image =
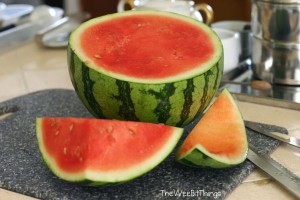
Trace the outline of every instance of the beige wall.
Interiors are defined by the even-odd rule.
[[[210,4],[213,8],[215,12],[215,21],[226,20],[245,20],[250,21],[251,0],[194,0],[197,2],[195,3],[204,2]],[[118,1],[118,0],[101,1],[99,0],[81,0],[82,9],[91,13],[93,17],[116,12],[116,8]],[[74,0],[70,0],[68,1],[72,1]]]
[[[239,20],[250,21],[251,17],[251,0],[196,0],[196,2],[203,2],[207,3],[212,6],[213,9],[215,14],[215,21],[226,20]]]

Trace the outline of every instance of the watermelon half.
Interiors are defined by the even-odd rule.
[[[82,24],[70,34],[68,48],[68,61],[70,77],[74,87],[80,98],[88,109],[95,117],[161,123],[176,126],[183,126],[191,121],[208,106],[219,86],[223,71],[223,48],[220,40],[212,29],[199,21],[177,14],[158,11],[129,11],[121,13],[116,13],[92,19]]]
[[[246,158],[248,150],[248,145],[246,131],[243,119],[237,105],[228,90],[225,88],[213,103],[212,105],[196,125],[188,135],[178,151],[176,155],[177,160],[181,163],[193,166],[207,167],[220,168],[233,166],[242,163]]]
[[[95,186],[117,184],[131,180],[140,176],[151,170],[165,159],[173,149],[177,143],[183,132],[183,129],[164,125],[139,122],[135,122],[82,118],[37,118],[36,123],[36,131],[40,151],[45,162],[55,175],[66,181],[75,182],[79,182],[86,185]]]

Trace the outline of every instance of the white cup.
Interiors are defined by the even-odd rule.
[[[226,73],[237,67],[239,62],[239,57],[241,53],[241,49],[240,42],[239,34],[236,32],[229,30],[217,28],[213,28],[213,29],[219,37],[220,38],[223,45],[224,55],[224,68],[223,73]]]
[[[245,60],[249,58],[251,58],[253,46],[253,40],[252,42],[253,35],[251,30],[251,26],[250,22],[245,21],[233,20],[227,20],[223,21],[219,21],[212,24],[212,28],[216,28],[225,29],[233,31],[238,32],[240,39],[241,53],[240,58],[240,62]]]

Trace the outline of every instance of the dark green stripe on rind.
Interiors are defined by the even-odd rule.
[[[74,53],[73,55],[71,48],[70,50],[70,46],[68,46],[67,51],[67,61],[69,68],[69,73],[71,80],[71,81],[74,86],[75,81],[74,80],[75,67],[74,60]]]
[[[210,94],[208,94],[209,84],[211,84],[211,82],[209,80],[211,75],[214,79],[214,75],[212,71],[210,69],[206,74],[204,83],[203,92],[202,98],[200,100],[200,106],[201,104],[199,111],[203,110],[207,107],[207,103],[210,98],[211,98]]]
[[[118,87],[118,89],[119,95],[115,97],[116,99],[120,100],[121,104],[119,109],[119,113],[122,118],[126,119],[130,119],[134,121],[141,121],[136,117],[135,112],[135,110],[134,105],[132,101],[131,94],[130,96],[131,92],[130,84],[127,82],[116,80],[116,84]]]
[[[72,182],[78,184],[85,186],[98,187],[103,187],[114,186],[122,184],[127,182],[131,180],[126,181],[116,182],[103,182],[105,181],[101,182],[102,181],[89,180],[85,179],[87,180],[77,181]]]
[[[200,151],[196,148],[195,149],[184,157],[180,159],[177,159],[178,162],[183,164],[186,165],[194,167],[201,167],[206,168],[204,167],[215,168],[223,168],[230,167],[241,163],[231,164],[219,161],[208,156]],[[241,162],[243,162],[242,160]]]
[[[73,85],[75,90],[77,91],[77,87],[75,79],[74,81],[75,75],[75,62],[74,55],[75,55],[70,48],[70,46],[68,46],[67,53],[67,61],[69,68],[69,73],[71,80],[71,81]]]
[[[84,88],[84,83],[82,80],[82,67],[83,63],[82,62],[71,48],[69,45],[67,51],[68,60],[69,74],[73,85],[75,90],[82,101],[89,111],[93,113],[94,115],[96,114],[92,112],[92,110],[87,100],[83,94]]]
[[[95,98],[93,93],[93,89],[95,82],[96,81],[91,80],[90,77],[90,68],[85,65],[78,57],[70,47],[68,47],[68,54],[67,52],[68,58],[69,72],[71,79],[73,85],[75,90],[82,101],[89,111],[95,116],[100,117],[104,117],[102,113],[101,109]]]
[[[183,92],[184,96],[184,102],[181,114],[180,115],[180,121],[175,125],[180,126],[188,119],[190,112],[190,105],[192,105],[193,101],[193,93],[195,89],[194,83],[193,79],[188,79],[186,88]]]
[[[222,77],[223,71],[223,59],[222,59],[216,64],[217,65],[210,70],[208,71],[204,77],[205,78],[203,90],[203,94],[201,98],[200,99],[200,105],[201,105],[198,112],[199,113],[203,112],[207,107],[211,101],[211,100],[215,94],[215,93],[218,89]]]
[[[156,99],[158,99],[158,103],[154,110],[154,112],[158,117],[157,121],[158,120],[160,122],[166,122],[170,117],[171,104],[170,103],[170,97],[174,95],[176,89],[173,84],[174,83],[166,83],[163,88],[158,92],[150,89],[148,92],[150,94],[154,96],[155,96]]]
[[[76,90],[80,98],[91,113],[97,117],[105,117],[111,119],[115,119],[139,121],[144,121],[156,123],[163,123],[175,126],[184,126],[190,122],[208,106],[218,88],[222,76],[223,60],[221,59],[209,70],[203,74],[194,77],[187,80],[183,80],[172,83],[158,84],[147,84],[131,82],[116,79],[101,73],[89,67],[87,63],[82,62],[71,48],[68,54],[70,60],[74,60],[74,62],[69,62],[71,79],[73,79]]]
[[[215,89],[217,91],[219,87],[222,77],[223,73],[223,59],[224,58],[220,59],[218,63],[217,62],[218,67],[216,67],[216,79],[214,80],[218,80],[213,83],[215,83],[213,87],[213,89]]]
[[[94,96],[93,90],[95,82],[90,77],[89,71],[92,70],[85,66],[83,66],[82,69],[82,80],[84,88],[84,91],[83,91],[85,99],[86,99],[89,105],[92,109],[92,112],[96,114],[99,117],[103,117],[103,115],[100,107]]]

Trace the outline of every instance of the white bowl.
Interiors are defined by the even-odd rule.
[[[241,53],[240,58],[240,62],[245,60],[251,57],[253,50],[253,38],[251,30],[251,23],[247,21],[231,20],[227,20],[223,21],[219,21],[212,24],[212,28],[226,29],[229,30],[236,32],[238,32],[240,39]]]
[[[213,29],[217,34],[221,40],[222,44],[223,44],[224,54],[224,72],[222,73],[226,73],[237,67],[239,62],[239,57],[241,53],[241,49],[240,42],[239,34],[236,32],[224,29],[217,28],[213,28]]]
[[[237,32],[241,32],[246,30],[248,26],[250,26],[250,22],[245,21],[233,20],[228,20],[224,21],[219,21],[212,24],[211,27],[214,28],[225,29]]]

